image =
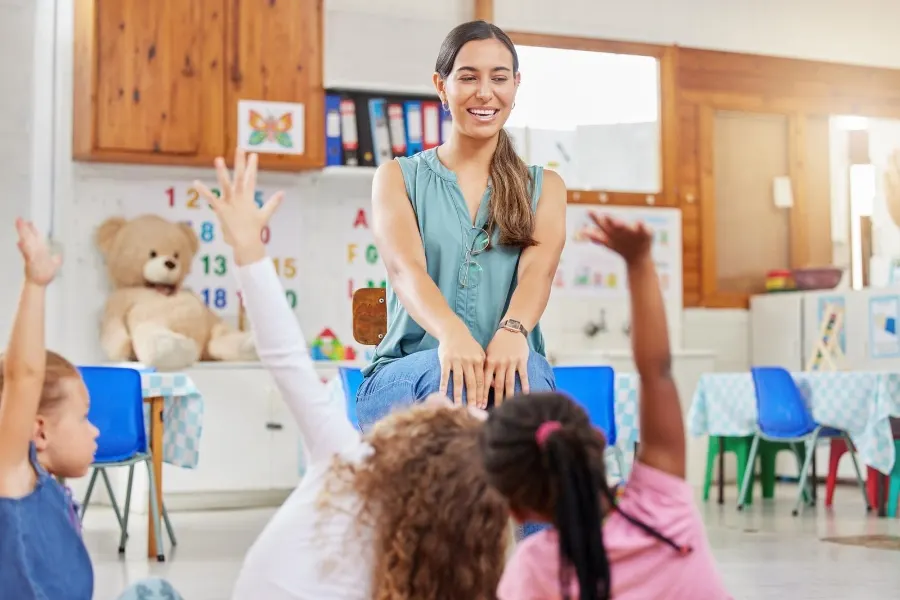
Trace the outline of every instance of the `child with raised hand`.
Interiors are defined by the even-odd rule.
[[[567,396],[557,393],[523,395],[498,407],[490,414],[483,431],[482,448],[489,481],[506,497],[517,520],[549,523],[553,526],[522,541],[504,572],[498,591],[499,600],[652,600],[723,600],[731,597],[722,584],[707,542],[704,526],[695,506],[691,487],[685,482],[685,435],[678,395],[670,369],[671,361],[664,305],[651,252],[651,234],[642,224],[628,225],[607,217],[592,215],[594,225],[584,232],[587,238],[618,253],[626,262],[631,301],[633,354],[640,380],[640,446],[635,466],[620,498],[616,498],[606,481],[603,434],[594,428],[584,410]]]
[[[296,420],[307,458],[307,472],[296,489],[271,520],[247,554],[232,596],[233,600],[494,600],[502,571],[509,522],[505,500],[488,484],[478,450],[482,419],[470,407],[453,405],[443,396],[387,415],[363,436],[349,421],[344,402],[333,402],[314,367],[297,320],[287,302],[281,282],[260,236],[279,203],[280,194],[258,208],[254,200],[258,156],[236,151],[233,174],[229,174],[221,157],[216,162],[220,193],[219,197],[199,182],[194,183],[213,208],[235,257],[236,271],[260,357]]]
[[[76,367],[59,355],[45,349],[44,332],[46,288],[53,280],[61,264],[31,223],[19,219],[16,223],[19,249],[23,257],[25,276],[7,350],[3,356],[0,380],[0,597],[18,600],[91,600],[95,591],[91,561],[81,537],[80,524],[68,492],[54,477],[77,478],[86,474],[93,460],[99,431],[88,421],[89,399],[88,392]],[[167,583],[155,579],[142,581],[119,598],[140,598],[140,589],[169,592],[172,599],[177,597]]]

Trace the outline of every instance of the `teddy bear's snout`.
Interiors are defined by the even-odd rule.
[[[175,269],[177,265],[174,261],[170,260],[165,260],[164,265],[167,269],[171,270]]]

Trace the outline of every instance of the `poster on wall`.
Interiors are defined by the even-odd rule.
[[[304,153],[305,134],[304,129],[304,105],[300,103],[291,103],[245,100],[240,100],[238,104],[238,136],[240,145],[244,150],[260,153],[271,153],[299,155]]]
[[[199,247],[184,286],[198,294],[212,311],[236,325],[242,299],[234,272],[235,267],[231,251],[224,240],[220,226],[210,206],[190,183],[175,181],[145,186],[148,193],[152,198],[142,195],[135,195],[122,205],[122,216],[132,218],[145,214],[156,214],[170,221],[187,223],[192,227],[199,240]],[[299,254],[300,248],[296,241],[300,225],[300,214],[285,201],[275,218],[263,231],[262,236],[284,287],[286,297],[292,309],[296,308],[300,299],[299,280],[300,275]],[[260,205],[274,192],[263,188],[256,191],[255,202]],[[218,193],[218,188],[212,188],[213,193]]]
[[[826,296],[818,298],[817,313],[817,323],[821,323],[826,315],[828,306],[832,305],[840,312],[842,316],[846,314],[846,304],[844,296]],[[842,355],[846,355],[846,338],[845,327],[841,327],[838,337],[837,344]],[[842,319],[844,326],[846,325],[846,319]]]
[[[621,257],[607,249],[584,239],[580,232],[591,223],[589,212],[594,210],[629,223],[642,222],[653,232],[652,255],[658,271],[661,287],[666,300],[680,302],[682,294],[682,264],[681,215],[679,210],[662,208],[654,209],[569,205],[567,212],[567,239],[555,280],[553,293],[557,295],[571,295],[617,299],[628,299],[628,290],[625,265]]]
[[[892,295],[871,298],[869,304],[869,354],[872,359],[890,358],[900,356],[900,336],[898,330],[898,322],[900,322],[900,297]]]

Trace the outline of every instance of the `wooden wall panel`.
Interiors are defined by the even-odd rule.
[[[701,267],[700,209],[698,200],[700,180],[697,137],[699,113],[697,105],[684,103],[678,107],[678,127],[679,135],[677,149],[677,163],[678,201],[682,211],[683,269],[683,302],[685,306],[698,306],[702,297],[700,285]]]
[[[831,211],[830,132],[828,116],[814,115],[806,117],[805,134],[805,171],[808,256],[808,264],[802,266],[818,267],[831,265],[834,257],[832,237]]]

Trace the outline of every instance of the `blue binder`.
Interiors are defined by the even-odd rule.
[[[325,124],[326,146],[326,166],[343,165],[341,127],[340,98],[338,95],[328,94],[325,99]]]
[[[404,109],[406,125],[406,134],[407,155],[412,156],[423,150],[423,119],[421,101],[406,101],[404,104]]]

